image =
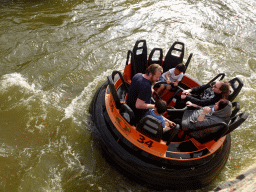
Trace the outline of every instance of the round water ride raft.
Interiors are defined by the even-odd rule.
[[[113,71],[112,75],[108,77],[106,82],[97,90],[90,106],[91,119],[93,123],[98,130],[104,153],[114,164],[118,168],[130,178],[148,186],[173,189],[195,189],[200,188],[210,183],[219,173],[227,161],[230,152],[231,142],[231,138],[230,133],[245,121],[248,116],[248,112],[238,113],[240,106],[238,102],[233,102],[233,108],[232,115],[228,123],[221,123],[190,132],[183,132],[181,127],[178,124],[173,130],[169,137],[164,139],[162,126],[157,120],[150,116],[145,116],[135,127],[133,112],[125,102],[131,80],[136,73],[144,73],[147,67],[155,62],[162,65],[164,72],[182,62],[183,62],[185,46],[182,42],[176,42],[171,46],[163,61],[163,51],[159,48],[154,48],[147,59],[147,48],[145,40],[138,40],[135,45],[132,51],[128,51],[126,64],[123,72],[117,71]],[[175,103],[175,96],[181,94],[181,90],[196,87],[202,84],[191,76],[185,73],[183,79],[179,84],[178,89],[173,92],[168,92],[163,98],[168,104],[169,108],[166,117],[171,112],[175,111],[174,107]],[[230,82],[232,89],[229,99],[232,102],[243,87],[243,82],[236,77],[228,82]],[[220,73],[208,83],[210,83],[224,78],[226,74]],[[210,134],[203,135],[205,137],[195,136],[203,130],[207,130]],[[191,53],[185,64],[188,68],[192,55]],[[158,85],[162,82],[157,82],[153,88],[157,91]]]

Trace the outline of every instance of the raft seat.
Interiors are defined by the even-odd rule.
[[[130,50],[129,49],[127,53],[126,66],[128,66],[130,62],[131,66],[130,77],[131,80],[133,76],[137,73],[136,70],[135,66],[134,55],[132,51]]]
[[[147,115],[141,119],[138,124],[136,128],[137,130],[146,136],[154,140],[159,142],[162,138],[163,133],[163,129],[161,121],[154,117],[150,115]]]
[[[231,118],[235,116],[240,109],[240,103],[238,102],[232,102],[232,111]]]
[[[230,100],[232,102],[240,92],[243,86],[243,82],[242,81],[239,77],[234,77],[236,78],[231,79],[229,82],[231,86],[232,91],[231,92],[228,98],[228,100]]]
[[[154,63],[161,65],[162,65],[163,59],[163,50],[160,48],[156,48],[152,49],[152,50],[149,55],[148,61],[148,65],[146,66],[150,66],[152,64],[156,64]],[[159,58],[155,58],[154,55],[157,51],[159,52],[158,57]]]
[[[193,131],[187,132],[187,135],[194,138],[198,140],[199,142],[204,143],[208,141],[213,140],[217,141],[217,140],[225,135],[229,129],[230,123],[229,124],[228,124],[224,122],[221,123],[215,124],[204,127],[198,128],[197,130]],[[230,119],[235,116],[240,109],[240,105],[239,102],[233,102],[232,105],[232,113]],[[230,120],[228,121],[230,122]]]
[[[110,91],[111,94],[115,103],[116,108],[120,110],[120,114],[124,117],[127,122],[133,125],[135,124],[134,119],[135,119],[134,114],[131,108],[125,103],[124,104],[125,98],[125,96],[128,91],[128,86],[126,82],[125,82],[121,72],[117,71],[113,71],[112,76],[113,77],[107,76],[109,88],[108,91]],[[114,82],[116,82],[119,76],[123,84],[118,88],[118,91],[115,87]],[[117,75],[115,74],[118,74],[118,77]]]
[[[175,68],[178,64],[182,63],[184,56],[184,51],[185,47],[184,43],[175,41],[177,42],[174,42],[170,49],[168,51],[166,55],[165,59],[163,63],[163,72],[165,72],[172,68]],[[181,48],[178,47],[180,46]]]
[[[190,137],[194,138],[201,143],[203,143],[207,142],[211,140],[215,140],[216,141],[228,133],[232,128],[232,131],[239,126],[247,117],[240,114],[238,115],[236,115],[239,110],[240,110],[240,106],[239,102],[233,102],[232,105],[232,113],[230,119],[227,123],[223,122],[216,124],[211,125],[204,127],[197,128],[197,129],[192,131],[188,131],[184,132],[183,137],[182,135],[183,139],[187,134]],[[189,108],[187,107],[186,107],[182,109],[169,109],[166,111],[173,112],[183,112]],[[237,126],[238,121],[240,124],[238,125]],[[233,128],[235,123],[235,128]]]
[[[146,71],[147,61],[147,49],[146,40],[137,40],[135,44],[132,52],[134,57],[134,65],[132,66],[134,73],[133,75],[137,73],[144,73]]]
[[[221,122],[221,123],[210,125],[205,127],[201,127],[196,130],[187,132],[185,132],[185,134],[195,139],[201,143],[205,143],[209,141],[214,140],[216,141],[224,135],[228,130],[228,126],[225,122]]]
[[[188,133],[189,136],[194,138],[198,140],[200,143],[204,143],[214,139],[215,141],[219,140],[222,137],[230,133],[242,124],[247,118],[249,114],[249,113],[245,111],[246,112],[241,113],[230,118],[228,124],[224,123],[224,122],[217,124],[205,127],[200,128],[200,130],[193,131]]]
[[[179,131],[180,127],[178,124],[170,130],[166,132],[163,131],[163,129],[162,122],[156,118],[150,115],[147,115],[141,119],[136,128],[139,132],[152,139],[159,142],[162,140],[167,143],[165,144],[167,145],[171,144],[170,143]]]
[[[230,94],[228,98],[228,100],[232,102],[240,92],[243,86],[243,82],[242,81],[239,77],[236,77],[232,79],[229,81],[230,87],[231,85],[231,90]],[[211,80],[206,84],[211,84],[218,79],[219,80],[223,80],[225,76],[225,74],[223,73],[219,73],[219,74],[215,76],[212,80]]]
[[[239,113],[241,114],[236,115],[230,119],[229,124],[229,128],[227,132],[224,134],[226,135],[233,131],[234,130],[238,127],[248,118],[249,114],[246,110],[245,112]]]

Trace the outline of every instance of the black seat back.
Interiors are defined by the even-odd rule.
[[[231,119],[235,116],[240,109],[240,105],[239,102],[233,102],[232,105],[232,111],[229,122],[227,126],[223,126],[225,127],[217,132],[215,138],[214,138],[216,141],[222,137],[227,134],[227,133],[230,128],[230,123]]]
[[[110,91],[115,102],[116,108],[119,109],[121,108],[121,104],[120,99],[118,96],[117,91],[114,85],[113,79],[109,76],[106,78],[108,79],[108,83]]]
[[[129,65],[127,64],[131,63],[131,80],[133,76],[137,73],[136,70],[134,59],[134,56],[132,51],[130,50],[128,50],[127,55],[126,65]]]
[[[137,130],[146,136],[156,141],[160,141],[162,139],[163,129],[161,121],[150,115],[147,115],[141,119],[137,126]]]
[[[220,123],[219,123],[212,125],[210,125],[206,127],[202,127],[197,130],[193,131],[189,131],[187,134],[191,137],[195,138],[196,139],[201,143],[204,143],[214,139],[214,140],[218,141],[217,140],[228,131],[228,125],[224,122]]]
[[[184,51],[185,47],[184,43],[176,41],[171,47],[167,53],[163,64],[163,72],[165,72],[172,68],[175,68],[178,64],[182,63],[184,56]]]
[[[126,94],[127,94],[129,89],[128,86],[129,86],[127,82],[126,83],[123,77],[123,73],[119,71],[114,70],[112,73],[112,77],[111,75],[113,82],[114,83],[115,82],[120,78],[122,82],[122,84],[118,90],[116,90],[118,97],[120,101],[125,101]]]
[[[116,107],[116,108],[120,110],[120,114],[126,119],[126,121],[133,125],[135,124],[134,119],[135,119],[134,114],[131,108],[125,103],[120,103],[121,99],[124,100],[125,96],[128,91],[128,87],[120,71],[113,71],[112,76],[112,77],[109,76],[107,77],[108,81],[109,89],[114,100]],[[114,78],[117,78],[116,74],[118,74],[122,82],[122,84],[119,88],[117,91],[114,85]]]
[[[228,131],[224,134],[228,134],[234,130],[239,126],[248,118],[249,114],[246,110],[245,112],[239,114],[231,118],[228,125],[229,127]]]
[[[148,62],[148,66],[150,66],[150,65],[155,63],[161,65],[162,65],[163,57],[163,50],[160,48],[156,48],[152,49],[152,50],[149,55]],[[157,51],[159,52],[158,58],[155,58],[154,56]]]
[[[232,111],[231,118],[235,116],[240,109],[240,103],[238,102],[233,102],[232,105]]]
[[[218,79],[218,81],[223,80],[225,76],[225,73],[220,73],[218,74],[206,84],[209,85]]]
[[[230,100],[232,102],[234,100],[241,90],[243,86],[243,83],[241,79],[237,77],[236,77],[229,81],[230,84],[232,89],[230,94],[228,98],[228,100]]]
[[[192,52],[189,56],[189,57],[186,62],[185,67],[186,65],[185,71],[183,73],[185,74],[186,71],[190,62],[193,55],[193,54]]]
[[[137,40],[133,49],[134,61],[135,65],[134,66],[136,73],[144,73],[146,69],[147,61],[147,49],[146,40]]]

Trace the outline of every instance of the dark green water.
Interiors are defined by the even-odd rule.
[[[174,41],[183,41],[186,46],[186,59],[190,53],[194,53],[193,57],[187,72],[204,83],[220,72],[226,73],[226,81],[236,76],[240,77],[244,83],[244,88],[236,99],[241,105],[241,111],[249,111],[250,115],[247,121],[240,127],[232,133],[232,148],[228,162],[220,175],[212,185],[197,191],[208,191],[213,189],[219,182],[228,180],[255,164],[256,158],[256,131],[255,127],[256,101],[255,97],[256,77],[256,2],[252,0],[210,0],[206,1],[190,0],[159,0],[126,1],[122,0],[97,0],[93,1],[69,0],[42,1],[38,0],[0,0],[0,145],[0,191],[6,192],[27,191],[120,191],[124,192],[153,191],[131,181],[108,164],[99,152],[97,141],[91,138],[95,128],[90,126],[88,120],[90,102],[96,90],[106,79],[114,69],[122,70],[125,64],[127,50],[132,49],[137,39],[146,39],[149,52],[155,47],[162,47],[165,54]]]

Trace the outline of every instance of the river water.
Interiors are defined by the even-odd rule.
[[[232,148],[227,164],[221,173],[211,185],[197,191],[208,191],[213,189],[219,182],[229,180],[255,163],[256,159],[256,131],[255,127],[256,111],[256,0],[139,0],[135,1],[111,0],[0,0],[0,143],[0,192],[33,191],[120,191],[124,192],[153,191],[133,182],[110,166],[99,151],[98,142],[92,136],[96,129],[88,123],[89,106],[95,92],[113,70],[122,70],[125,64],[127,51],[132,48],[137,39],[147,39],[148,53],[155,47],[162,47],[165,55],[172,43],[178,40],[184,42],[186,46],[185,60],[190,53],[194,54],[187,72],[204,83],[208,81],[218,73],[225,72],[227,81],[238,75],[245,83],[241,93],[236,99],[241,105],[241,111],[249,111],[250,115],[245,123],[232,133]]]

